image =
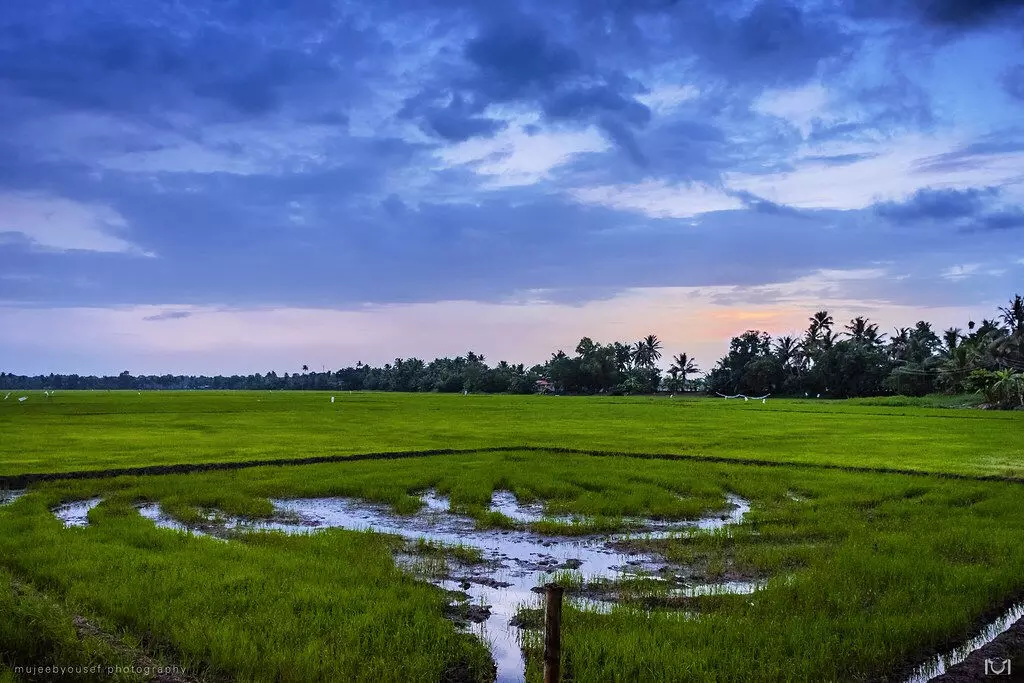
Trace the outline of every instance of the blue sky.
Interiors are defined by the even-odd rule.
[[[777,333],[799,330],[812,310],[828,306],[838,319],[864,313],[888,327],[926,317],[942,327],[988,316],[1024,283],[1024,4],[1018,0],[884,0],[724,3],[693,0],[548,0],[544,2],[191,0],[164,3],[39,1],[0,8],[0,367],[19,372],[279,372],[476,350],[494,359],[535,362],[587,335],[605,341],[658,333],[671,352],[688,351],[709,368],[733,334],[754,327]]]

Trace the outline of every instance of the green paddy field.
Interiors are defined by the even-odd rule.
[[[412,543],[396,535],[336,528],[298,535],[226,525],[224,519],[272,520],[275,500],[344,497],[412,518],[421,512],[425,492],[435,492],[483,533],[531,533],[564,540],[614,533],[620,553],[657,557],[660,574],[599,581],[565,569],[552,576],[567,587],[562,666],[574,681],[908,680],[918,665],[968,639],[990,620],[1024,600],[1024,413],[962,409],[957,399],[799,400],[745,401],[698,398],[599,398],[335,393],[246,392],[59,392],[48,398],[34,391],[25,402],[0,401],[0,488],[19,493],[0,508],[0,680],[489,681],[496,675],[488,643],[460,617],[470,605],[435,580],[453,569],[489,561],[469,544]],[[636,519],[683,523],[723,509],[737,497],[750,503],[741,522],[716,530],[664,536],[629,535]],[[521,606],[525,680],[541,680],[535,606]],[[544,511],[543,521],[521,521],[488,508],[497,491]],[[751,583],[750,593],[684,593],[664,579],[683,574],[688,584]],[[84,526],[65,527],[52,511],[64,503],[94,500]],[[154,502],[169,517],[199,533],[159,528],[138,509]],[[58,676],[28,669],[53,664],[75,670]],[[185,672],[178,678],[154,678],[164,666]]]

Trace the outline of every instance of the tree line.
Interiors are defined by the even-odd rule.
[[[603,344],[584,336],[570,355],[559,349],[544,363],[528,367],[501,361],[490,367],[484,356],[471,351],[462,356],[425,361],[417,358],[397,359],[380,367],[360,363],[334,371],[311,372],[305,364],[299,372],[221,376],[169,375],[133,375],[127,370],[116,376],[84,376],[69,373],[29,376],[0,372],[0,390],[190,390],[213,389],[271,390],[365,390],[415,392],[553,393],[618,395],[663,392],[705,391],[709,393],[842,398],[891,394],[922,395],[941,391],[952,394],[978,392],[993,406],[1010,408],[1024,405],[1024,298],[1017,294],[995,317],[938,332],[926,320],[887,334],[865,317],[855,317],[840,328],[827,310],[814,313],[803,336],[773,336],[758,330],[749,330],[731,339],[728,353],[703,377],[696,361],[685,352],[671,356],[667,370],[657,366],[665,346],[653,333],[634,343],[618,342]]]
[[[994,318],[968,322],[965,330],[954,326],[939,333],[926,321],[918,321],[914,327],[895,329],[890,336],[879,331],[878,325],[858,316],[839,329],[828,311],[820,311],[811,316],[803,337],[781,336],[774,338],[759,330],[750,330],[731,340],[728,354],[715,365],[706,378],[708,390],[725,394],[770,394],[794,396],[823,396],[841,398],[895,394],[919,396],[936,392],[954,394],[978,392],[994,407],[1016,407],[1024,405],[1024,298],[1017,294]]]

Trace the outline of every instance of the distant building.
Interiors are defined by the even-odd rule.
[[[537,380],[535,384],[535,389],[536,393],[554,393],[555,389],[553,383],[549,380],[541,378]]]

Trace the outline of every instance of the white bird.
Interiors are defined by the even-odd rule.
[[[749,400],[750,399],[746,396],[743,397],[745,402]]]
[[[762,404],[766,404],[766,399],[762,399]]]
[[[819,400],[821,395],[819,392],[816,396],[816,398],[819,398]]]
[[[18,399],[19,402],[23,402],[27,400],[27,396],[23,396]]]
[[[335,396],[332,395],[330,399],[330,403],[331,401],[332,405],[335,401]]]

